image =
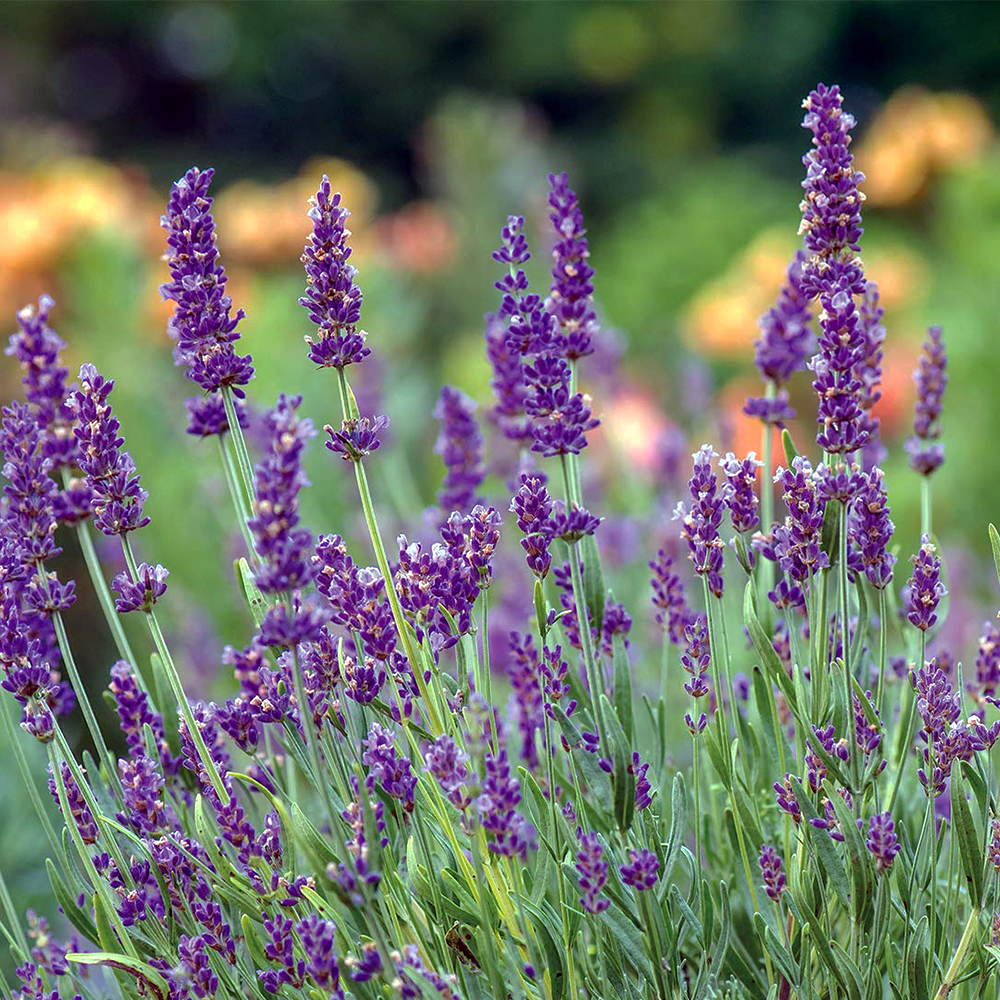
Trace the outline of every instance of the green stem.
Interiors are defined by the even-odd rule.
[[[221,390],[232,442],[236,453],[237,463],[245,493],[245,502],[248,510],[254,496],[254,481],[252,465],[244,436],[237,415],[231,388],[225,385]]]
[[[762,456],[763,462],[761,486],[761,530],[766,533],[770,531],[774,520],[774,488],[772,480],[773,468],[773,428],[769,423],[763,423],[762,444]],[[758,602],[761,616],[769,614],[769,602],[766,596],[773,584],[773,570],[769,561],[758,558]],[[765,398],[771,400],[775,398],[776,386],[773,380],[767,379],[765,383]],[[764,622],[762,618],[765,629],[769,629],[769,622]]]
[[[109,786],[118,794],[114,761],[107,746],[88,697],[74,659],[60,611],[53,611],[52,618],[61,654],[70,676],[71,683],[83,712],[87,727],[94,742],[100,764],[106,768]],[[38,575],[47,594],[48,584],[43,568],[38,566]]]
[[[197,724],[178,672],[168,648],[154,610],[142,613],[160,658],[162,668],[166,673],[168,682],[197,753],[212,785],[224,805],[229,803],[230,795],[207,748],[201,731]],[[121,542],[127,565],[134,582],[138,580],[137,565],[127,534],[121,536]]]
[[[61,839],[56,836],[55,830],[44,807],[36,786],[34,776],[29,766],[20,742],[20,737],[11,718],[6,697],[0,710],[10,751],[14,754],[24,787],[27,791],[43,828],[53,850],[62,864],[64,870],[69,871],[68,862]]]
[[[930,534],[932,529],[932,501],[930,485],[930,476],[921,476],[921,535]]]
[[[907,682],[901,700],[907,703],[901,712],[903,738],[899,750],[897,768],[886,810],[892,812],[899,790],[903,773],[915,735],[915,724],[917,716],[915,708],[915,698],[911,684]],[[920,631],[920,663],[918,669],[922,669],[926,652],[926,632]]]
[[[884,720],[884,685],[887,655],[887,643],[886,634],[888,626],[886,590],[882,587],[879,591],[879,643],[878,676],[876,699],[876,707]]]
[[[20,920],[16,911],[5,880],[0,867],[0,904],[7,915],[10,928],[22,953],[22,960],[27,961],[30,956],[30,948]]]
[[[571,544],[569,548],[571,579],[579,634],[584,658],[587,680],[594,709],[595,723],[597,727],[601,746],[606,754],[610,754],[611,747],[608,741],[607,729],[600,697],[603,687],[598,670],[592,639],[589,613],[586,605],[583,579],[580,569],[577,544]],[[567,506],[572,507],[573,495],[569,470],[565,454],[562,458],[562,467]]]
[[[247,523],[250,515],[246,506],[246,502],[241,493],[240,487],[230,454],[221,435],[217,436],[220,459],[232,502],[236,519],[240,529],[249,558],[256,563],[258,559],[254,542]]]
[[[852,794],[856,811],[861,805],[857,794],[860,790],[860,765],[858,757],[858,750],[853,686],[851,681],[848,585],[847,545],[848,524],[846,503],[840,505],[838,578],[839,582],[842,648],[845,694],[845,703],[848,723],[850,764],[852,783]]]
[[[966,953],[977,931],[981,909],[977,905],[971,912],[962,936],[939,989],[935,995],[935,1000],[945,1000],[956,984],[957,977]]]
[[[488,590],[484,588],[480,590],[482,606],[482,635],[483,669],[485,688],[484,692],[487,704],[494,753],[499,752],[499,746],[496,722],[496,717],[492,695],[492,684],[488,638]]]
[[[100,605],[116,645],[120,657],[131,665],[136,666],[136,660],[116,609],[91,536],[88,521],[79,520],[76,527],[79,544]],[[64,471],[64,480],[68,485],[69,476]]]

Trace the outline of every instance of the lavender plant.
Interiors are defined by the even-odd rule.
[[[187,401],[189,434],[214,438],[244,550],[236,572],[247,610],[245,646],[218,651],[231,678],[221,702],[190,702],[156,614],[171,597],[163,564],[137,560],[147,497],[113,409],[114,382],[86,363],[71,386],[47,297],[21,313],[8,352],[22,364],[25,398],[2,411],[5,493],[0,521],[2,712],[7,745],[50,845],[47,873],[71,937],[58,941],[42,917],[21,914],[0,876],[0,924],[17,968],[3,995],[24,1000],[119,996],[140,998],[623,998],[792,997],[861,1000],[997,995],[1000,837],[994,769],[999,638],[988,625],[968,684],[952,679],[953,651],[927,648],[947,613],[941,558],[932,532],[930,473],[938,467],[945,352],[934,327],[916,378],[920,393],[911,456],[923,496],[922,538],[894,540],[874,417],[886,333],[876,291],[859,258],[863,196],[839,88],[820,86],[807,97],[802,244],[755,348],[766,392],[746,405],[764,424],[763,460],[697,448],[688,493],[648,565],[663,655],[646,650],[601,570],[601,521],[582,471],[597,406],[581,388],[600,328],[582,209],[564,174],[549,176],[553,266],[548,291],[531,291],[524,218],[512,215],[500,231],[498,301],[486,327],[497,451],[513,447],[519,467],[504,496],[491,491],[486,472],[510,459],[488,455],[472,400],[445,386],[435,412],[445,473],[430,519],[415,510],[409,532],[386,544],[368,475],[389,416],[360,412],[349,376],[371,357],[346,208],[324,177],[309,212],[313,227],[303,253],[310,374],[340,402],[323,431],[337,470],[353,478],[368,535],[359,546],[302,525],[303,455],[317,434],[297,394],[278,397],[253,448],[244,435],[253,362],[235,351],[242,312],[230,300],[208,193],[213,173],[193,168],[174,185],[164,218],[176,360],[203,392]],[[118,656],[105,694],[116,708],[126,754],[115,760],[77,668],[62,615],[78,592],[53,569],[65,534],[75,532]],[[772,430],[790,419],[786,382],[808,366],[818,397],[815,461],[783,430],[784,466],[773,469]],[[507,576],[501,547],[516,540],[525,559],[519,621],[499,661],[489,637],[491,604]],[[118,540],[126,566],[109,584],[90,531]],[[76,759],[61,720],[80,706],[94,751]],[[49,775],[34,772],[22,744],[32,737],[46,748]],[[895,547],[914,550],[911,580],[897,591]],[[143,619],[145,641],[132,646],[120,622],[124,614]],[[787,513],[775,520],[772,475]]]

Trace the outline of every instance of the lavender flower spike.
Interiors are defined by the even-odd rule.
[[[107,401],[115,382],[105,379],[91,363],[80,368],[80,388],[72,394],[70,404],[77,421],[75,433],[81,447],[80,464],[93,495],[94,524],[106,535],[124,535],[149,523],[149,518],[142,513],[148,493],[140,487],[133,460],[127,451],[121,451],[124,440],[119,434],[120,424]]]
[[[434,451],[441,456],[447,470],[437,499],[444,515],[456,510],[466,514],[481,501],[476,493],[486,476],[483,460],[483,440],[474,416],[476,405],[467,395],[450,386],[444,386],[434,411],[434,417],[442,423]]]
[[[552,271],[553,283],[545,306],[556,318],[563,336],[565,345],[565,358],[575,360],[593,352],[593,336],[596,331],[596,315],[592,306],[593,287],[592,279],[594,272],[588,263],[589,253],[582,214],[576,194],[568,185],[568,175],[564,173],[549,175],[550,192],[548,202],[551,209],[549,216],[557,233],[557,240],[553,249],[554,265]]]
[[[775,902],[779,901],[785,889],[786,878],[783,872],[781,859],[776,850],[768,845],[762,845],[759,862],[764,882],[766,894]]]
[[[264,417],[269,439],[269,450],[255,470],[255,492],[254,513],[248,524],[263,564],[257,575],[257,583],[262,591],[276,593],[305,587],[312,579],[311,559],[312,535],[306,530],[299,527],[299,491],[309,482],[302,467],[302,455],[307,440],[315,434],[311,421],[297,415],[302,396],[290,397],[281,394],[275,407]]]
[[[938,440],[940,436],[940,420],[943,396],[948,379],[946,372],[947,356],[940,326],[931,326],[928,331],[928,339],[923,346],[923,354],[913,376],[917,387],[917,398],[914,423],[914,435],[907,440],[905,447],[910,457],[911,469],[927,477],[943,464],[944,458],[943,446]]]
[[[852,546],[860,553],[865,573],[870,583],[877,589],[884,589],[891,582],[896,556],[887,549],[895,526],[889,517],[890,513],[881,469],[875,468],[863,477],[863,485],[854,498],[849,507],[848,531]]]
[[[706,576],[710,590],[720,598],[723,592],[723,580],[722,573],[724,545],[719,534],[724,508],[724,499],[718,488],[717,476],[712,469],[712,460],[718,456],[709,445],[705,443],[693,456],[694,461],[693,474],[688,484],[692,500],[689,508],[680,503],[674,516],[682,519],[681,535],[687,540],[694,569],[697,574]]]
[[[159,287],[163,298],[177,303],[167,331],[176,340],[175,357],[178,364],[186,365],[188,377],[211,393],[227,385],[238,398],[243,396],[242,387],[255,375],[250,356],[238,356],[232,346],[240,337],[237,327],[244,314],[240,309],[233,316],[231,298],[225,294],[226,274],[218,259],[214,219],[210,212],[212,201],[207,192],[214,174],[212,169],[203,170],[193,167],[173,185],[161,226],[167,233],[167,260],[172,280]]]
[[[924,534],[919,552],[910,558],[914,568],[908,587],[905,599],[905,608],[908,620],[918,629],[925,632],[937,623],[937,609],[940,599],[947,593],[940,578],[941,561],[929,536]]]
[[[805,252],[799,249],[787,270],[786,279],[775,304],[759,321],[760,336],[754,343],[756,365],[762,377],[780,387],[796,372],[804,368],[810,336],[809,324],[811,317],[808,306],[809,300],[802,287],[803,272],[807,259]]]
[[[802,103],[806,111],[802,125],[813,133],[812,148],[802,159],[808,171],[802,184],[805,194],[801,204],[802,220],[799,231],[809,256],[802,278],[803,291],[811,297],[839,285],[851,295],[862,295],[864,291],[863,272],[855,257],[863,230],[861,223],[861,206],[865,199],[859,187],[865,176],[853,168],[853,157],[850,152],[851,132],[855,124],[855,118],[842,110],[843,99],[837,86],[826,87],[822,82]]]
[[[869,824],[869,831],[866,845],[873,856],[878,871],[883,872],[890,869],[899,850],[899,845],[894,830],[894,824],[889,812],[871,816]]]
[[[741,534],[754,530],[759,522],[758,508],[759,502],[755,487],[757,471],[764,464],[756,460],[755,452],[750,452],[744,460],[739,461],[733,453],[728,452],[721,464],[728,483],[723,487],[722,494],[729,509],[734,529]]]
[[[355,281],[357,271],[349,262],[352,250],[348,243],[351,233],[344,224],[351,214],[341,203],[341,193],[332,194],[329,179],[325,174],[308,214],[313,223],[313,231],[306,243],[302,259],[305,268],[307,287],[299,303],[307,309],[310,319],[317,327],[320,337],[318,342],[307,336],[306,343],[310,346],[309,357],[317,366],[342,369],[348,365],[362,362],[372,352],[365,346],[366,332],[358,330],[363,296]]]

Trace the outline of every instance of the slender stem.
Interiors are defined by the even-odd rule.
[[[133,957],[137,957],[134,944],[123,924],[107,881],[98,873],[89,851],[72,816],[67,792],[62,774],[61,761],[52,744],[49,744],[49,759],[58,799],[70,837],[74,842],[80,860],[90,880],[94,891],[104,896],[110,920],[125,951]],[[129,878],[129,872],[127,867],[123,869],[119,865],[122,878]],[[80,779],[74,775],[75,780],[80,784]]]
[[[160,658],[162,668],[166,673],[168,682],[197,753],[212,785],[224,805],[229,803],[230,795],[206,746],[202,733],[195,719],[178,672],[170,653],[157,619],[154,608],[142,613]],[[122,534],[120,538],[128,569],[134,581],[138,579],[136,561],[127,534]]]
[[[221,435],[217,436],[220,459],[238,524],[251,561],[257,562],[258,558],[251,533],[248,526],[249,513],[246,506],[246,502],[241,492],[236,472],[233,466],[232,459]]]
[[[939,989],[935,995],[935,1000],[945,1000],[955,986],[958,975],[967,950],[978,930],[981,909],[977,905],[971,912],[962,936]]]
[[[571,578],[579,634],[584,658],[586,674],[594,709],[594,716],[602,748],[607,753],[611,753],[600,695],[603,688],[598,670],[592,639],[589,614],[585,600],[584,584],[579,562],[577,542],[569,546]],[[565,454],[562,458],[562,468],[568,507],[574,501],[568,465]]]
[[[492,681],[489,652],[488,633],[488,590],[484,588],[481,591],[482,613],[482,630],[483,670],[485,689],[484,693],[486,698],[494,754],[499,751],[499,746],[496,722],[496,715],[492,695]]]
[[[60,612],[55,610],[51,615],[61,653],[75,691],[101,764],[107,769],[108,781],[113,790],[118,794],[114,762],[103,736],[76,665],[69,642],[64,623]],[[43,568],[38,566],[38,575],[44,589],[48,594],[48,582]]]
[[[762,435],[762,455],[763,465],[761,481],[761,513],[762,521],[761,530],[766,533],[770,531],[774,520],[774,486],[772,481],[773,469],[773,426],[764,421]],[[770,614],[767,594],[773,584],[773,570],[768,560],[758,559],[758,582],[759,592],[758,601],[761,614]],[[765,398],[772,401],[776,394],[776,386],[773,380],[767,379],[765,383]]]
[[[904,727],[897,768],[887,806],[888,811],[892,812],[900,788],[901,780],[913,741],[915,732],[914,726],[916,721],[915,698],[911,685],[907,682],[903,695],[902,700],[906,702],[906,707],[901,713],[902,722]],[[920,664],[918,669],[922,669],[926,653],[926,632],[920,631]]]
[[[858,758],[858,750],[853,686],[851,681],[848,585],[847,546],[848,523],[846,503],[840,505],[838,576],[839,580],[842,648],[846,708],[849,736],[849,750],[855,809],[860,809],[857,793],[860,792],[860,766]]]
[[[244,436],[237,415],[231,388],[225,385],[221,390],[231,437],[236,454],[237,464],[245,491],[245,498],[248,509],[254,495],[253,478],[253,470]]]
[[[96,551],[87,520],[80,519],[75,526],[81,550],[99,602],[121,658],[131,665],[136,666],[136,660],[116,609]],[[64,481],[69,481],[68,473],[64,473]]]
[[[921,476],[921,535],[926,534],[930,534],[932,529],[932,499],[930,485],[930,476]]]
[[[886,634],[888,626],[886,588],[879,588],[879,643],[878,676],[876,699],[876,707],[881,716],[884,710],[884,685],[887,655],[887,645]]]
[[[24,788],[26,789],[51,846],[63,865],[64,870],[68,870],[68,864],[61,839],[56,836],[55,830],[44,807],[35,784],[34,776],[29,766],[20,742],[20,737],[10,716],[7,700],[4,698],[4,704],[0,711],[10,749],[16,760]]]
[[[7,884],[0,866],[0,901],[18,946],[22,953],[22,960],[27,961],[30,955],[30,950],[26,936],[9,892]]]

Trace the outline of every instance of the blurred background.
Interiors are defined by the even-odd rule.
[[[524,213],[535,252],[530,276],[540,290],[548,285],[547,171],[567,169],[585,210],[604,335],[584,377],[603,425],[588,452],[589,504],[607,518],[601,537],[616,593],[636,616],[636,649],[652,633],[643,563],[675,529],[669,514],[688,474],[690,452],[707,439],[720,451],[760,449],[760,429],[741,414],[744,398],[761,390],[751,355],[757,320],[773,301],[797,241],[802,154],[801,99],[820,80],[840,83],[858,123],[855,152],[866,179],[865,270],[881,286],[888,332],[881,415],[902,582],[917,539],[918,491],[902,452],[914,403],[911,376],[927,325],[943,324],[950,355],[944,426],[948,462],[934,481],[935,525],[949,558],[953,655],[971,662],[980,625],[997,607],[984,525],[999,518],[996,436],[1000,413],[995,343],[1000,285],[1000,5],[991,3],[489,3],[271,2],[7,3],[0,6],[0,313],[13,331],[15,312],[46,290],[58,300],[52,323],[67,342],[70,369],[89,359],[118,381],[115,403],[145,487],[153,521],[137,541],[142,556],[170,568],[170,595],[162,606],[193,694],[226,689],[218,658],[224,643],[245,644],[249,627],[233,583],[232,559],[239,551],[214,446],[184,435],[183,399],[193,388],[173,365],[158,284],[166,278],[159,218],[171,182],[192,164],[214,167],[219,246],[258,373],[249,400],[259,411],[281,391],[299,392],[319,428],[339,411],[331,381],[307,362],[300,253],[308,229],[307,200],[326,171],[350,208],[372,360],[357,375],[363,410],[388,411],[393,427],[372,468],[386,535],[424,536],[443,468],[434,454],[433,402],[446,381],[490,406],[482,317],[498,305],[492,252],[508,212]],[[305,521],[315,529],[358,536],[352,482],[316,441],[312,449]],[[18,900],[45,893],[15,778],[0,770],[0,852]],[[60,576],[82,581],[69,620],[83,668],[99,691],[113,655],[71,537]],[[809,378],[800,374],[791,388],[802,421],[793,431],[801,449],[814,451]],[[491,444],[491,498],[505,507],[503,448]],[[515,589],[497,625],[517,627],[528,591]],[[2,398],[19,393],[16,364],[0,363]]]

